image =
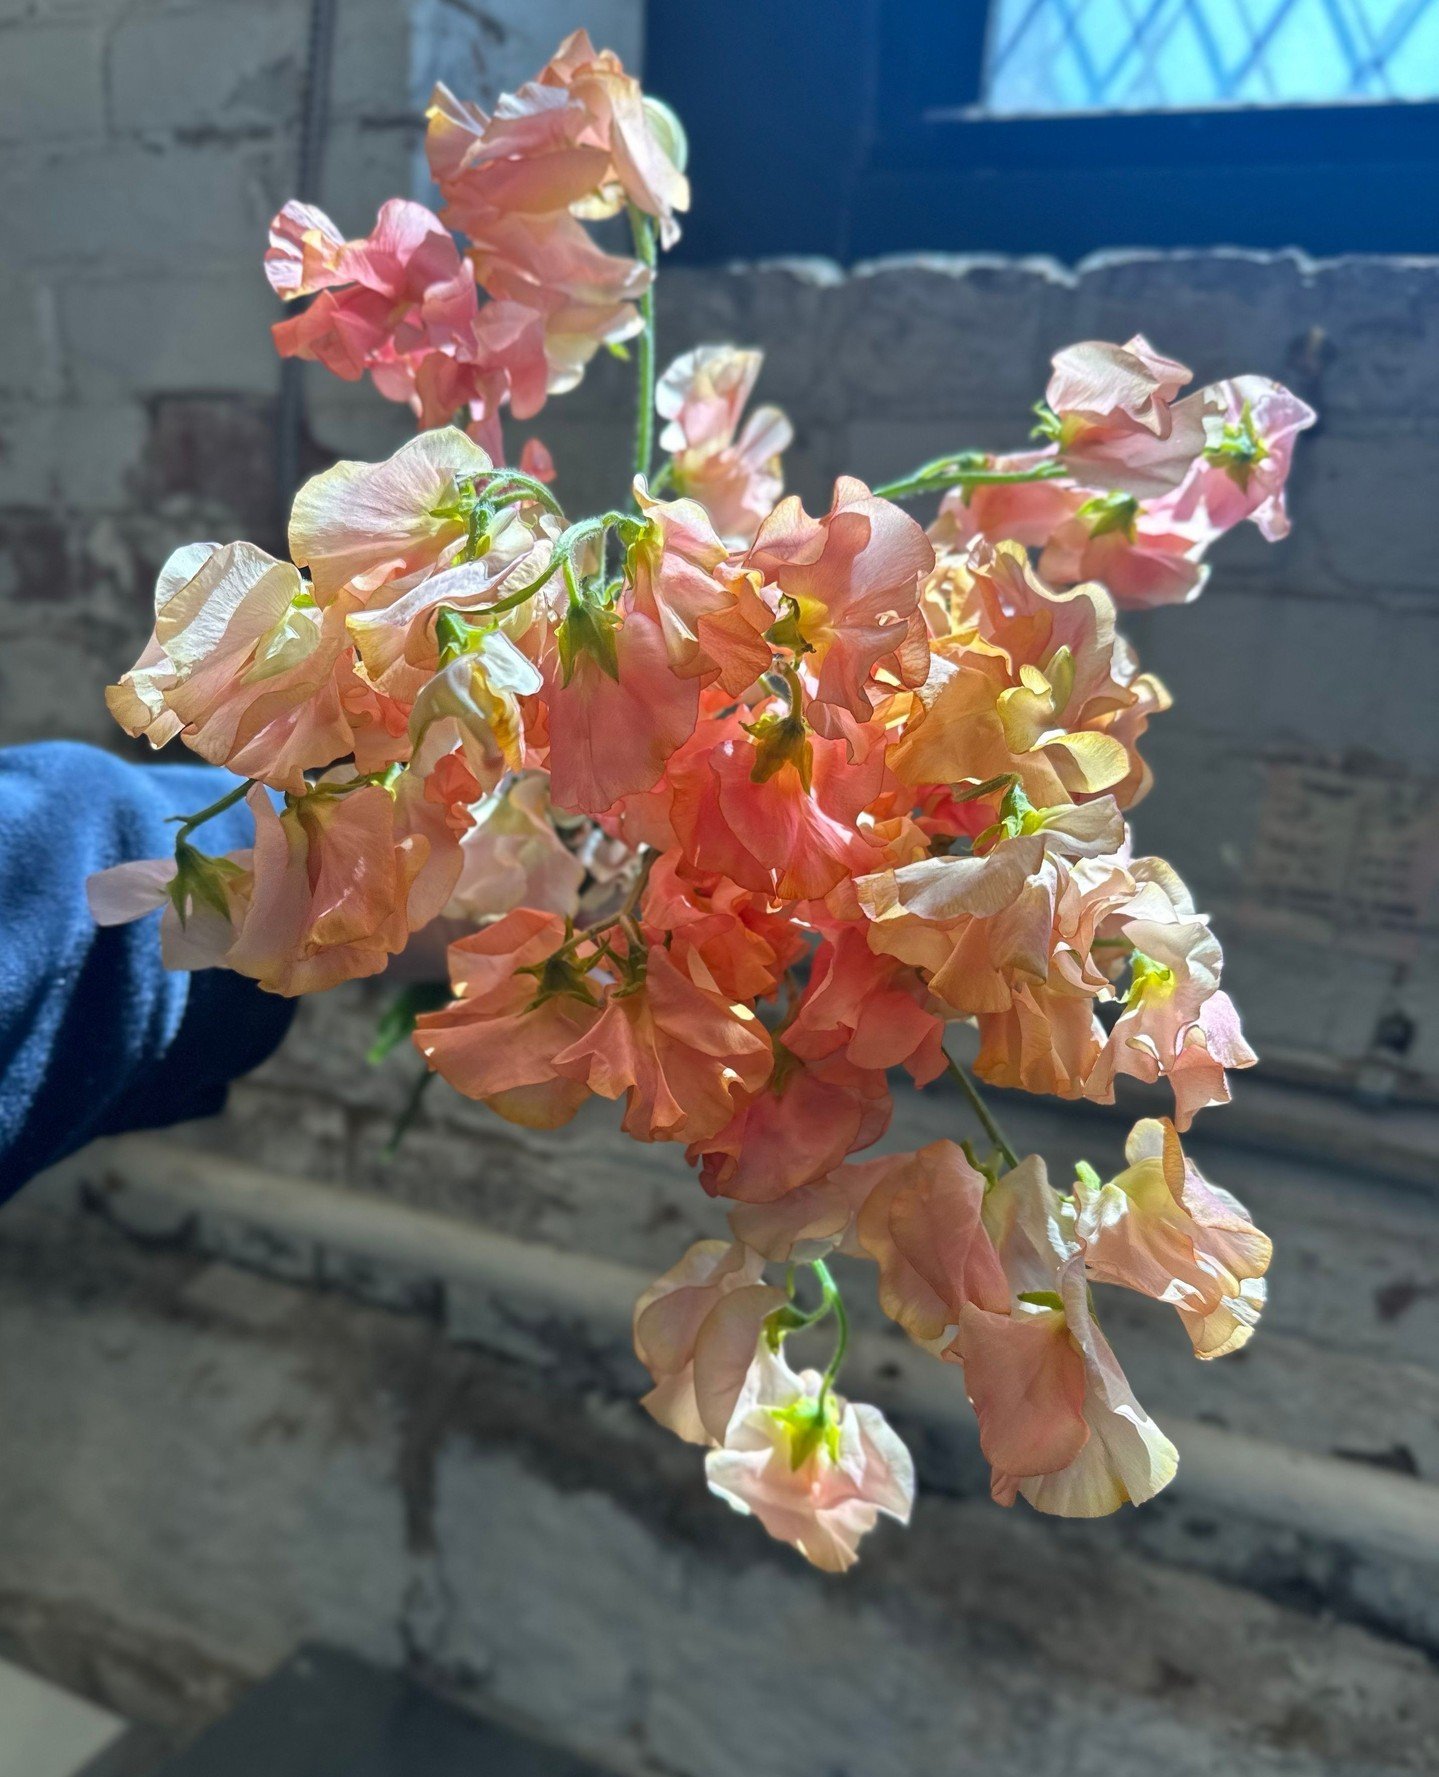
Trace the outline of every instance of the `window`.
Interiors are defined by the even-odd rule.
[[[1240,104],[1262,105],[1434,98],[1439,95],[1439,4],[1434,0],[995,0],[989,15],[981,104],[987,115],[1050,115],[1088,111],[1157,111]]]
[[[783,0],[728,0],[722,5],[650,0],[647,85],[676,104],[689,127],[698,203],[680,252],[691,261],[773,253],[821,253],[846,261],[897,250],[1036,252],[1073,260],[1099,248],[1209,246],[1421,253],[1439,248],[1439,0]]]

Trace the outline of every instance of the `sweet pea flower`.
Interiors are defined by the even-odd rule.
[[[584,1082],[559,1074],[554,1058],[593,1026],[601,1014],[599,996],[589,977],[594,945],[570,945],[565,920],[558,914],[521,906],[449,947],[448,960],[453,1000],[447,1007],[418,1017],[413,1040],[426,1062],[462,1095],[483,1101],[508,1121],[538,1129],[556,1128],[570,1120],[588,1095]]]
[[[539,772],[526,772],[501,782],[471,808],[472,824],[460,840],[461,870],[444,915],[473,923],[498,917],[516,906],[575,918],[586,873],[585,865],[562,840],[551,815],[547,777]]]
[[[1209,573],[1201,559],[1217,532],[1200,517],[1183,521],[1177,516],[1178,494],[1142,504],[1129,494],[1117,493],[1085,499],[1068,519],[1054,529],[1039,558],[1039,571],[1051,584],[1068,585],[1083,581],[1100,581],[1121,608],[1144,609],[1192,601],[1202,590]]]
[[[220,857],[205,855],[183,840],[171,858],[127,861],[88,877],[85,894],[92,917],[100,928],[127,924],[163,908],[159,929],[162,962],[167,969],[189,971],[225,966],[237,931],[245,916],[253,886],[252,852],[248,849]]]
[[[879,1299],[884,1312],[917,1342],[937,1351],[958,1326],[964,1306],[969,1302],[994,1313],[1008,1313],[1010,1289],[992,1241],[981,1217],[987,1182],[956,1143],[942,1139],[913,1152],[866,1163],[871,1189],[857,1215],[857,1243],[880,1267]]]
[[[876,676],[882,672],[893,684],[912,687],[923,684],[929,668],[928,639],[919,607],[920,584],[934,566],[934,551],[922,528],[895,504],[874,496],[863,482],[844,476],[836,482],[831,507],[823,519],[809,516],[796,495],[786,498],[766,517],[743,561],[786,601],[798,649],[813,676],[806,712],[817,732],[832,737],[842,732],[838,718],[847,715],[860,724],[870,721],[882,696]]]
[[[635,1139],[703,1142],[728,1124],[737,1104],[760,1090],[769,1077],[773,1060],[769,1040],[752,1011],[697,983],[678,968],[663,948],[652,948],[642,957],[631,958],[631,976],[607,995],[600,1015],[551,1060],[557,1074],[581,1084],[586,1091],[609,1099],[626,1098],[622,1128]]]
[[[1091,340],[1056,353],[1040,422],[1077,482],[1105,489],[1117,489],[1142,499],[1178,487],[1203,447],[1202,396],[1192,396],[1176,404],[1177,393],[1193,376],[1186,366],[1157,354],[1142,335],[1136,335],[1122,346]]]
[[[858,1259],[868,1255],[858,1241],[857,1220],[876,1183],[890,1170],[892,1159],[886,1158],[845,1163],[813,1183],[798,1185],[779,1197],[759,1202],[736,1202],[727,1215],[736,1240],[773,1263],[812,1262],[836,1251]]]
[[[289,523],[289,547],[294,560],[309,571],[317,604],[328,605],[342,598],[355,607],[367,605],[381,589],[449,564],[465,543],[469,529],[469,489],[495,469],[489,456],[456,427],[446,427],[417,434],[381,463],[342,460],[308,480],[295,496]]]
[[[789,420],[777,407],[758,407],[741,426],[741,416],[762,367],[763,353],[727,345],[700,346],[676,359],[658,380],[655,397],[657,412],[667,422],[659,437],[660,448],[670,453],[672,483],[681,495],[699,501],[728,546],[746,548],[783,493],[780,458],[794,436]]]
[[[451,206],[456,225],[471,233],[475,215],[498,211],[540,216],[567,210],[588,220],[616,215],[627,203],[656,220],[665,247],[679,237],[675,213],[688,207],[688,184],[676,160],[681,151],[673,118],[646,98],[612,51],[596,51],[586,32],[578,30],[568,37],[536,79],[501,98],[493,114],[457,100],[442,86],[435,89],[426,144],[432,173]]]
[[[942,1020],[927,1008],[926,988],[916,972],[870,949],[863,921],[828,932],[812,963],[809,981],[792,1018],[784,1025],[783,1040],[788,1052],[808,1061],[839,1054],[862,1070],[904,1066],[921,1087],[945,1070]]]
[[[1078,511],[1090,493],[1067,480],[1050,479],[1027,482],[990,482],[954,488],[944,494],[928,533],[938,553],[962,556],[976,540],[995,546],[1007,541],[1042,551],[1056,531]],[[1001,474],[1023,474],[1055,458],[1052,448],[988,458],[989,468]]]
[[[1200,519],[1218,534],[1249,518],[1268,542],[1288,535],[1290,524],[1284,496],[1297,434],[1315,423],[1316,413],[1281,384],[1265,378],[1247,376],[1212,385],[1204,391],[1203,451],[1173,499],[1178,518]]]
[[[910,1454],[876,1407],[848,1402],[826,1388],[817,1371],[792,1372],[781,1356],[761,1348],[721,1448],[706,1455],[706,1474],[711,1491],[744,1515],[754,1514],[772,1537],[792,1544],[809,1562],[827,1572],[842,1572],[855,1565],[859,1540],[875,1526],[881,1513],[907,1524],[913,1506],[914,1472]]]
[[[865,818],[885,787],[886,757],[875,733],[864,734],[865,758],[851,759],[850,742],[811,734],[805,721],[777,699],[750,711],[752,721],[707,722],[691,746],[676,754],[666,773],[664,811],[669,830],[697,871],[724,875],[750,891],[778,900],[819,900],[848,877],[885,863],[884,839]]]
[[[411,743],[418,749],[435,726],[457,738],[480,791],[492,791],[506,773],[521,769],[526,751],[522,700],[535,695],[543,686],[542,674],[500,629],[491,629],[477,638],[471,650],[457,656],[430,678],[413,703],[410,720]]]
[[[291,997],[378,973],[443,906],[458,872],[458,848],[427,871],[436,836],[419,833],[395,789],[382,784],[322,781],[277,811],[259,786],[247,798],[255,820],[252,895],[226,960],[229,967],[256,980],[264,990]]]
[[[441,220],[421,204],[397,199],[384,204],[370,237],[347,242],[323,213],[303,204],[287,204],[272,221],[265,269],[273,290],[284,299],[314,298],[303,312],[271,329],[280,354],[318,361],[347,381],[368,374],[384,397],[412,405],[422,425],[439,425],[465,403],[475,399],[492,406],[507,398],[521,418],[536,412],[545,398],[548,377],[540,318],[514,304],[491,304],[482,316],[472,275]]]
[[[1231,1000],[1218,988],[1223,955],[1206,921],[1195,914],[1187,893],[1167,867],[1140,885],[1149,889],[1148,902],[1160,901],[1164,917],[1133,917],[1123,908],[1114,916],[1113,929],[1133,948],[1130,982],[1121,1014],[1111,1030],[1086,1086],[1086,1095],[1110,1102],[1115,1075],[1126,1074],[1151,1083],[1164,1076],[1176,1094],[1175,1123],[1182,1133],[1201,1107],[1230,1100],[1225,1069],[1251,1066],[1258,1059],[1243,1038]],[[1169,893],[1162,897],[1153,892],[1161,883]]]
[[[644,521],[628,551],[633,605],[660,626],[672,671],[682,678],[697,677],[705,684],[716,683],[733,697],[746,692],[771,665],[772,649],[763,636],[773,621],[773,612],[756,591],[756,576],[731,569],[726,545],[720,540],[705,508],[694,500],[659,501],[651,498],[642,479],[636,479],[635,496]]]
[[[1140,697],[1132,656],[1117,638],[1113,599],[1097,584],[1056,590],[1037,578],[1018,545],[1004,544],[993,550],[979,544],[965,562],[944,564],[950,599],[950,633],[935,638],[927,680],[913,696],[901,738],[890,752],[890,769],[913,786],[1016,776],[1036,806],[1099,795],[1133,779],[1136,763],[1114,728]]]
[[[1147,1118],[1135,1125],[1125,1145],[1126,1168],[1107,1183],[1085,1165],[1080,1166],[1073,1193],[1072,1233],[1083,1249],[1085,1269],[1091,1278],[1133,1290],[1175,1306],[1199,1358],[1212,1359],[1240,1349],[1251,1338],[1267,1298],[1265,1279],[1273,1246],[1233,1195],[1207,1182],[1184,1153],[1172,1122]]]
[[[785,971],[804,953],[804,939],[792,921],[771,912],[767,900],[719,875],[681,875],[682,854],[675,848],[654,859],[647,877],[640,905],[640,924],[654,943],[667,942],[675,960],[695,978],[712,982],[729,1000],[758,1000],[774,992]]]
[[[884,1071],[859,1068],[838,1053],[807,1062],[793,1056],[777,1039],[770,1085],[744,1102],[727,1125],[710,1139],[693,1143],[685,1157],[699,1168],[701,1185],[707,1192],[740,1202],[771,1203],[834,1172],[852,1154],[870,1146],[884,1135],[894,1110]]]
[[[318,610],[297,569],[248,543],[183,548],[168,559],[157,582],[154,633],[135,667],[106,692],[107,705],[126,732],[160,746],[178,733],[202,758],[296,795],[304,789],[304,771],[328,765],[353,751],[355,737],[344,703],[355,665],[341,613]]]
[[[1067,1517],[1105,1516],[1127,1501],[1140,1504],[1167,1486],[1177,1470],[1176,1450],[1138,1403],[1092,1313],[1082,1254],[1061,1227],[1061,1207],[1038,1158],[1030,1157],[999,1179],[985,1198],[984,1217],[1012,1291],[1008,1312],[995,1312],[972,1301],[962,1307],[959,1332],[947,1355],[963,1363],[965,1387],[979,1419],[982,1450],[992,1466],[992,1497],[1008,1506],[1021,1493],[1035,1509]]]
[[[548,713],[549,763],[552,799],[559,810],[601,814],[624,797],[648,791],[659,782],[672,756],[695,732],[699,708],[698,681],[678,677],[670,668],[664,633],[658,620],[627,599],[618,610],[596,604],[572,603],[546,659],[544,691]]]
[[[785,1291],[763,1283],[764,1260],[742,1244],[710,1239],[693,1243],[682,1259],[639,1296],[634,1312],[633,1334],[636,1353],[656,1384],[640,1401],[647,1412],[686,1442],[721,1445],[754,1363],[765,1320],[786,1302]]]

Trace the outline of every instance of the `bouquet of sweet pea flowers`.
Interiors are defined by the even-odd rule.
[[[1136,1400],[1098,1324],[1091,1285],[1117,1285],[1174,1305],[1200,1359],[1239,1349],[1261,1314],[1271,1245],[1234,1198],[1198,1174],[1179,1139],[1200,1109],[1229,1100],[1227,1070],[1254,1062],[1220,981],[1220,947],[1171,866],[1133,851],[1125,814],[1151,787],[1139,742],[1170,699],[1116,631],[1116,610],[1192,601],[1213,539],[1247,518],[1269,539],[1286,532],[1284,487],[1296,435],[1315,416],[1280,384],[1248,376],[1180,395],[1191,373],[1138,338],[1059,352],[1030,447],[1008,456],[966,449],[876,489],[845,476],[819,515],[783,493],[784,414],[748,407],[760,353],[703,343],[655,375],[655,265],[689,200],[680,123],[581,32],[491,113],[435,89],[426,144],[445,210],[394,199],[362,240],[297,202],[275,216],[265,270],[280,297],[307,304],[274,328],[278,347],[411,406],[420,430],[385,463],[338,462],[294,500],[286,561],[243,541],[178,549],[159,574],[154,636],[108,700],[125,731],[232,768],[255,816],[253,849],[221,857],[201,849],[205,809],[180,822],[173,858],[120,866],[91,883],[96,918],[113,923],[157,909],[171,967],[229,967],[286,996],[378,973],[431,921],[447,922],[449,987],[404,1024],[429,1069],[506,1120],[552,1129],[594,1095],[618,1101],[633,1139],[681,1143],[704,1191],[726,1201],[732,1238],[695,1244],[636,1304],[635,1345],[654,1382],[646,1409],[705,1454],[710,1488],[823,1569],[844,1570],[880,1513],[907,1520],[915,1487],[909,1454],[879,1412],[838,1392],[847,1325],[834,1256],[874,1262],[882,1310],[952,1372],[975,1411],[996,1501],[1085,1517],[1149,1499],[1175,1474],[1176,1451]],[[567,513],[536,439],[507,467],[501,429],[577,383],[601,347],[633,359],[638,387],[634,476],[624,505],[590,516]],[[1008,1143],[975,1083],[1110,1103],[1120,1075],[1172,1088],[1174,1114],[1137,1123],[1117,1177],[1081,1165],[1065,1189]],[[894,1068],[923,1086],[949,1075],[974,1135],[865,1160],[889,1124]],[[823,1371],[791,1367],[787,1340],[824,1323],[836,1337]],[[978,1030],[972,1073],[945,1053],[949,1021]],[[600,247],[589,225],[624,219],[631,239]],[[904,507],[940,495],[928,531]]]

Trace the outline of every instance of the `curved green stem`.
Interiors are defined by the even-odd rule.
[[[540,505],[554,516],[564,522],[565,514],[557,499],[541,481],[517,469],[497,468],[488,480],[477,476],[476,481],[484,480],[484,491],[487,496],[501,496],[512,491],[522,494],[524,498]]]
[[[630,205],[629,217],[636,255],[652,274],[638,305],[643,325],[637,344],[637,374],[634,473],[648,478],[653,454],[655,373],[655,300],[654,291],[657,250],[656,234],[652,219]]]
[[[841,1294],[826,1263],[820,1259],[810,1262],[824,1293],[823,1311],[833,1311],[836,1321],[836,1343],[834,1351],[823,1375],[818,1401],[819,1410],[822,1415],[845,1356],[849,1335],[849,1325]]]
[[[241,800],[252,789],[253,781],[246,779],[225,795],[207,807],[193,815],[168,817],[169,821],[178,825],[176,841],[178,847],[191,831],[218,815]]]
[[[992,1144],[1011,1168],[1018,1165],[1018,1156],[967,1071],[946,1053],[945,1058],[948,1071],[960,1086]]]
[[[955,487],[970,488],[983,485],[1024,484],[1065,478],[1067,471],[1057,459],[1047,458],[1026,470],[1004,471],[986,467],[983,458],[973,453],[959,453],[951,457],[938,459],[894,481],[877,486],[873,491],[876,496],[892,500],[900,500]]]

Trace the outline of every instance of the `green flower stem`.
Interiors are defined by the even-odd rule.
[[[239,784],[231,791],[207,807],[192,815],[183,817],[176,816],[168,818],[178,825],[176,843],[178,848],[193,830],[238,803],[251,789],[253,781],[247,779]]]
[[[562,507],[543,482],[518,470],[503,467],[495,470],[490,478],[476,477],[476,484],[483,480],[484,496],[498,498],[513,493],[541,506],[563,522],[565,517]]]
[[[877,487],[873,491],[877,496],[892,500],[900,500],[957,487],[967,489],[978,486],[1034,483],[1065,478],[1067,471],[1057,459],[1046,459],[1027,470],[1001,471],[977,465],[973,456],[960,455],[936,460],[905,476]]]
[[[655,375],[655,318],[654,275],[657,264],[657,245],[654,224],[648,216],[630,205],[629,218],[637,257],[651,272],[650,282],[637,304],[644,325],[636,346],[637,376],[634,463],[635,473],[648,479],[653,453]]]
[[[992,1144],[1011,1168],[1018,1165],[1017,1155],[967,1071],[946,1054],[946,1064],[949,1072],[961,1088]]]
[[[823,1376],[818,1401],[819,1412],[822,1416],[834,1383],[839,1373],[847,1348],[849,1333],[849,1325],[841,1294],[826,1263],[816,1259],[811,1265],[824,1293],[823,1309],[834,1312],[836,1323],[836,1346]]]

